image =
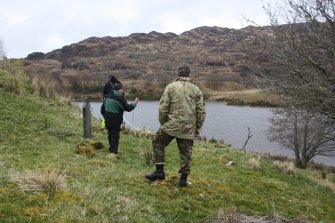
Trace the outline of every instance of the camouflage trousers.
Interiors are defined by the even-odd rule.
[[[193,140],[188,139],[184,139],[178,138],[171,136],[166,133],[161,129],[159,129],[156,134],[155,138],[152,142],[153,149],[154,161],[156,163],[163,163],[164,159],[165,147],[168,146],[171,141],[175,138],[176,138],[177,144],[179,150],[181,161],[181,166],[179,172],[180,173],[185,173],[189,174],[190,172],[191,163],[192,159],[192,152]]]

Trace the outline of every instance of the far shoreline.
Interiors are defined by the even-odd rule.
[[[279,107],[279,103],[272,97],[266,96],[268,95],[261,90],[257,89],[252,90],[232,91],[224,91],[208,92],[204,93],[205,102],[221,102],[227,104],[225,105],[239,106],[262,107],[272,108]],[[85,101],[85,97],[89,97],[88,98],[90,102],[102,102],[103,99],[100,93],[96,93],[90,94],[85,95],[81,94],[74,95],[72,101],[77,102],[81,102]],[[152,97],[147,97],[143,95],[138,95],[130,94],[126,92],[125,96],[129,102],[133,98],[139,97],[141,101],[159,101],[161,95],[154,98]]]

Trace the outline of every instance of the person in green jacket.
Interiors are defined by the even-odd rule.
[[[123,95],[124,91],[121,83],[114,83],[113,90],[108,93],[104,98],[103,103],[101,107],[101,113],[105,120],[105,126],[108,131],[109,151],[111,153],[118,154],[119,148],[119,143],[121,127],[120,127],[123,121],[123,117],[124,111],[130,112],[130,111],[134,110],[139,101],[139,98],[136,98],[133,102],[129,104],[126,100]]]
[[[193,84],[189,76],[190,72],[190,67],[183,65],[178,68],[178,77],[166,87],[162,97],[159,102],[159,121],[161,126],[159,130],[158,130],[152,143],[153,148],[154,160],[156,167],[155,171],[145,176],[149,181],[161,180],[165,179],[164,166],[164,155],[165,147],[174,139],[176,139],[181,159],[181,166],[179,171],[180,175],[179,186],[183,187],[187,186],[187,176],[189,176],[192,157],[192,148],[194,139],[199,136],[199,131],[204,122],[206,113],[202,92],[195,84]]]

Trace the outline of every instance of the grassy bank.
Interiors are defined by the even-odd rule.
[[[1,115],[0,120],[0,222],[196,222],[211,221],[218,218],[219,213],[236,213],[255,216],[268,216],[274,218],[280,216],[284,219],[299,219],[303,222],[335,222],[335,195],[330,188],[313,180],[318,173],[280,167],[269,160],[250,154],[245,154],[224,145],[210,144],[199,142],[195,143],[192,171],[189,181],[193,183],[186,188],[177,188],[179,160],[176,144],[172,143],[168,148],[166,154],[167,180],[156,183],[150,183],[143,178],[144,174],[152,170],[153,166],[146,165],[146,151],[151,149],[150,140],[122,134],[119,159],[109,155],[106,148],[94,151],[94,156],[90,157],[76,153],[76,147],[82,137],[82,122],[80,110],[70,106],[65,102],[29,95],[21,96],[0,92]],[[93,122],[93,139],[107,145],[106,133],[98,130],[98,122]],[[33,187],[34,184],[43,184],[40,188]],[[231,219],[236,219],[235,214]]]

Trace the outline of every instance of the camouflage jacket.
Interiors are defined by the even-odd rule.
[[[169,84],[165,89],[164,93],[159,102],[159,121],[161,125],[162,130],[168,134],[175,137],[185,139],[194,139],[196,129],[200,129],[202,127],[206,114],[205,107],[201,90],[195,85],[194,85],[189,77],[178,77],[175,81]]]

